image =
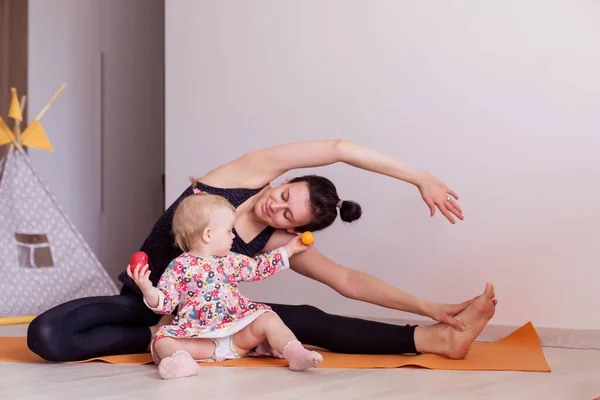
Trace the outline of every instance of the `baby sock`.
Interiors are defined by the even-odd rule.
[[[172,379],[193,376],[197,375],[200,367],[187,351],[179,350],[170,357],[166,357],[160,362],[158,367],[159,375],[164,379]]]
[[[288,360],[290,370],[299,371],[314,367],[323,361],[322,355],[317,352],[305,349],[299,341],[295,340],[290,342],[283,348],[283,355]]]

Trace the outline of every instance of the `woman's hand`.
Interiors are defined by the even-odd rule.
[[[458,200],[458,196],[453,190],[449,188],[440,180],[428,173],[422,173],[422,175],[416,183],[423,199],[430,209],[430,215],[434,217],[436,206],[437,206],[442,214],[453,224],[455,224],[455,220],[452,216],[452,214],[461,220],[465,220],[462,214],[462,210],[455,200]]]
[[[461,322],[453,317],[465,309],[479,297],[479,295],[469,300],[459,304],[451,304],[429,303],[428,304],[425,310],[425,316],[426,316],[434,320],[448,325],[460,331],[464,331],[465,327]]]

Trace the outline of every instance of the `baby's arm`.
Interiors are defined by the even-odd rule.
[[[233,253],[231,255],[230,260],[235,269],[240,268],[240,281],[256,281],[265,279],[289,267],[288,255],[283,246],[261,255],[254,257],[249,257],[241,254]]]
[[[233,266],[241,268],[241,281],[255,281],[265,279],[285,269],[289,268],[289,258],[295,254],[304,251],[311,246],[302,243],[299,235],[290,241],[287,245],[278,248],[266,253],[253,257],[249,257],[241,254],[233,253],[230,259]]]
[[[179,303],[179,293],[184,283],[183,278],[185,267],[176,258],[168,266],[159,281],[157,287],[154,287],[149,279],[150,272],[148,265],[143,266],[132,271],[129,265],[127,271],[128,275],[133,279],[140,289],[144,297],[144,301],[149,308],[158,313],[163,314],[168,314],[172,313]]]

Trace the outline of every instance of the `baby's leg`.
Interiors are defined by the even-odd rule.
[[[172,321],[173,321],[175,316],[172,314],[166,314],[161,317],[157,324],[149,327],[151,333],[151,337],[155,337],[154,336],[160,327],[167,325],[171,325]],[[149,345],[147,350],[150,351],[150,346],[152,346],[152,340]]]
[[[255,347],[266,339],[273,349],[284,355],[284,357],[288,360],[290,369],[295,370],[303,370],[314,367],[322,362],[322,357],[319,353],[305,349],[288,327],[282,321],[274,312],[267,312],[258,317],[254,322],[233,336],[233,346],[240,355],[246,354]]]
[[[159,375],[164,379],[180,378],[197,375],[199,367],[195,359],[202,359],[211,358],[214,353],[215,346],[211,339],[194,339],[165,337],[157,340],[154,344],[154,349],[161,360],[158,367]]]

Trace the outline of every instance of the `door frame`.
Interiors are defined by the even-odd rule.
[[[15,87],[20,97],[27,94],[28,88],[28,28],[29,20],[28,16],[29,0],[0,0],[0,115],[6,120],[11,97],[10,96],[10,88]],[[23,112],[24,124],[28,123],[27,122],[26,106]]]

